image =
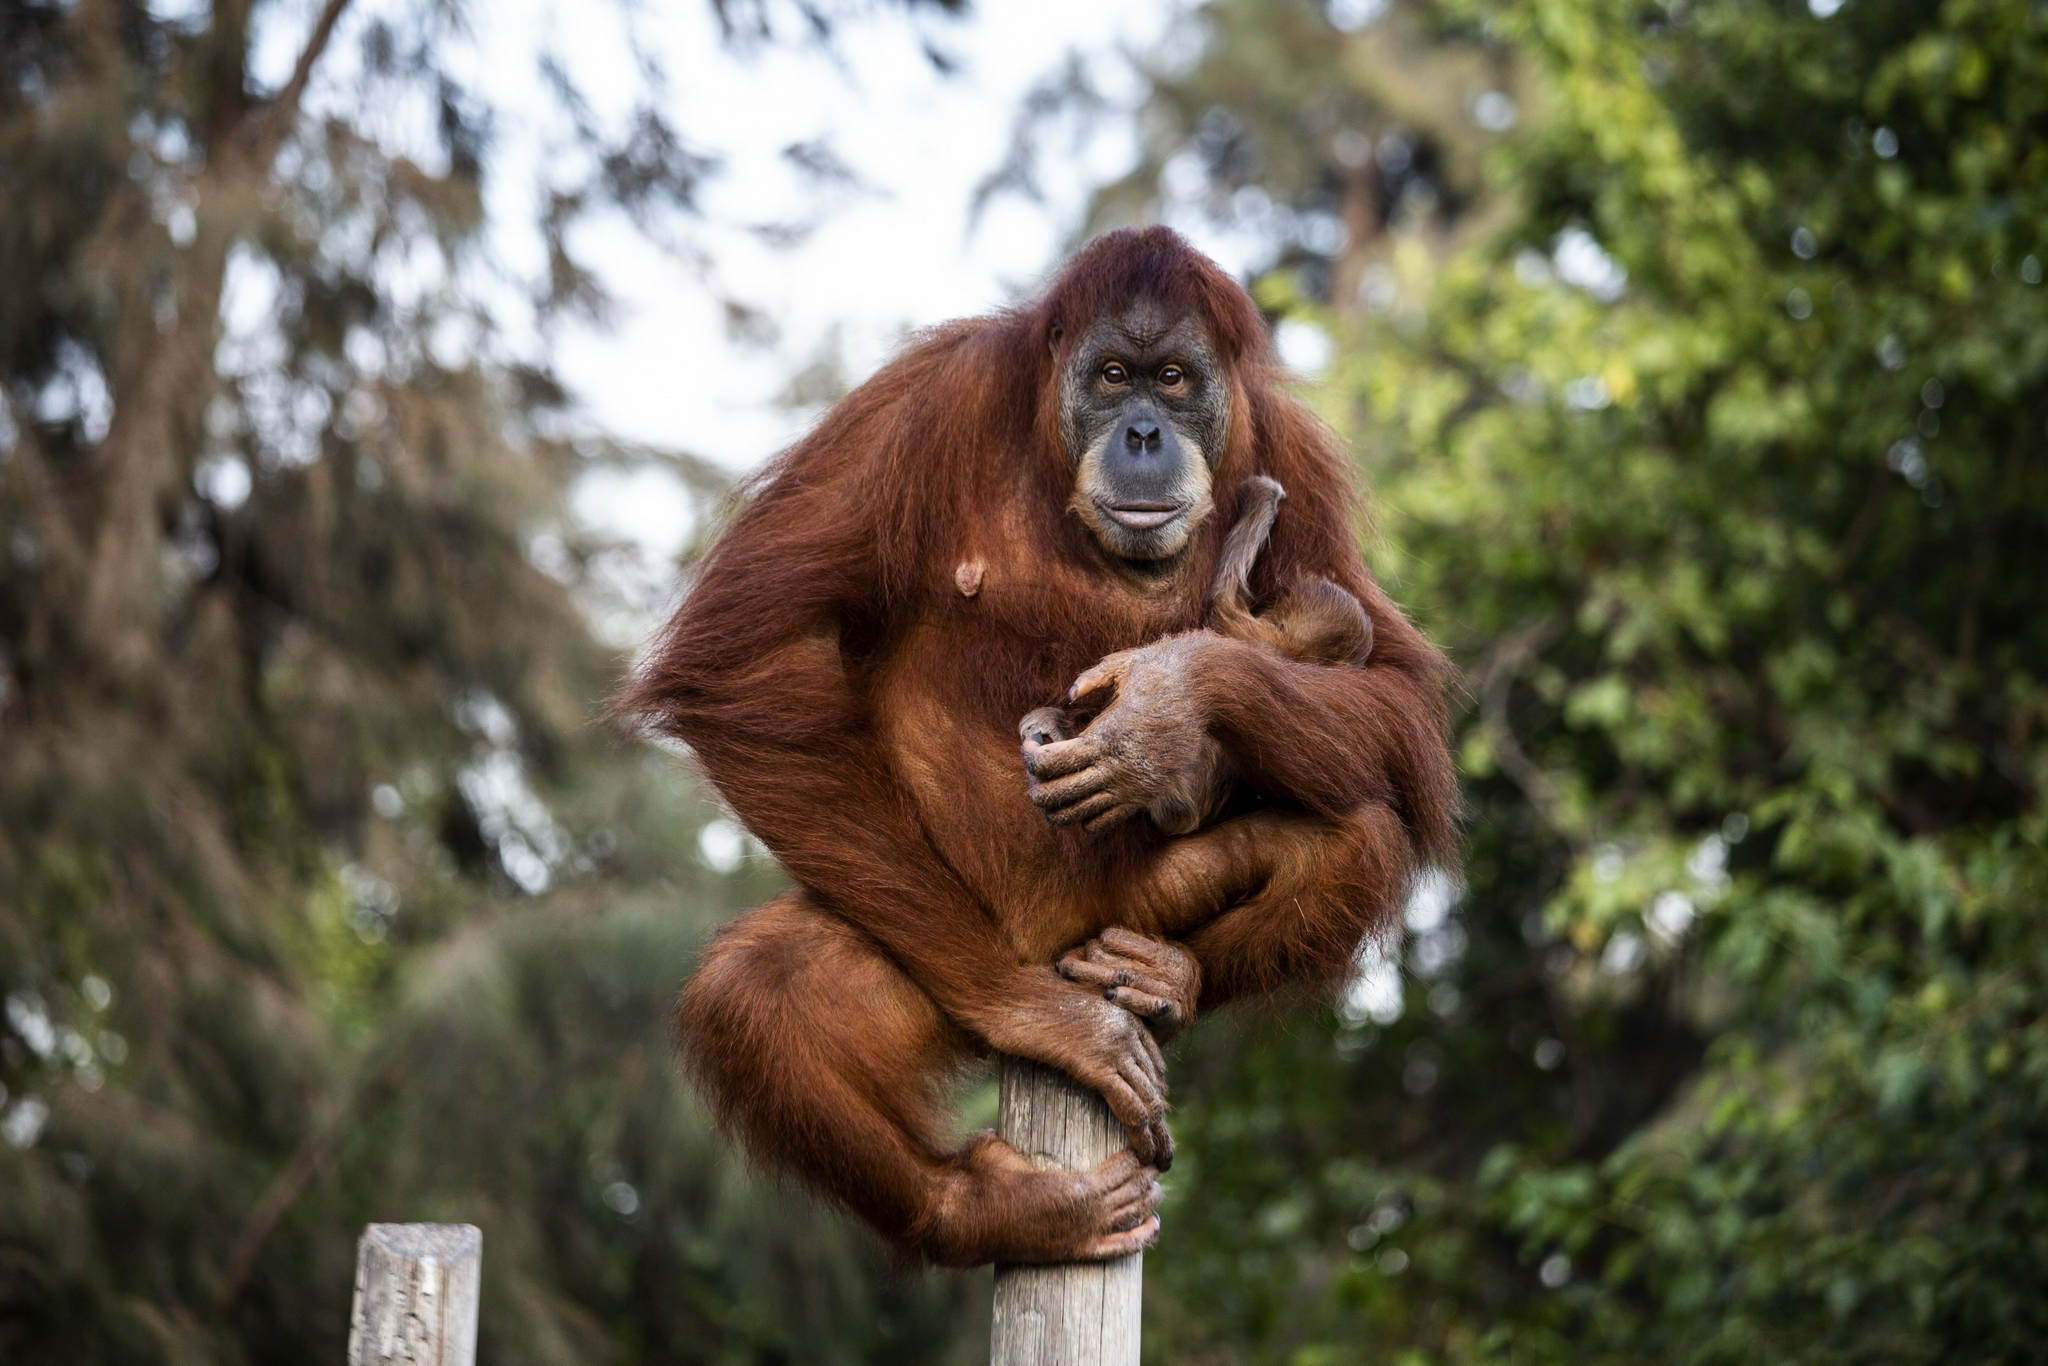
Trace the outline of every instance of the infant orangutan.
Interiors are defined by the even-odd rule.
[[[1262,646],[1294,661],[1329,664],[1363,664],[1371,653],[1373,624],[1354,594],[1320,575],[1303,577],[1289,583],[1269,610],[1254,616],[1249,607],[1249,576],[1266,544],[1285,490],[1275,479],[1258,474],[1247,481],[1244,510],[1227,535],[1218,560],[1209,628],[1222,635]],[[1167,835],[1188,835],[1213,819],[1227,802],[1238,775],[1219,741],[1207,739],[1200,760],[1189,768],[1177,790],[1161,795],[1146,810],[1154,825]],[[1043,707],[1028,714],[1019,725],[1026,759],[1043,746],[1071,738],[1071,715],[1065,708]]]

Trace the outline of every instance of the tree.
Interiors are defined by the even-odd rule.
[[[483,205],[494,113],[458,76],[464,17],[457,7],[221,4],[196,9],[86,0],[0,10],[0,468],[0,1199],[0,1355],[17,1362],[314,1360],[342,1348],[355,1232],[367,1218],[471,1218],[487,1228],[484,1352],[500,1361],[721,1360],[736,1354],[850,1361],[932,1352],[956,1320],[960,1288],[889,1279],[877,1252],[818,1214],[738,1173],[668,1069],[663,1019],[698,937],[769,874],[703,870],[697,832],[740,839],[697,794],[590,724],[623,663],[591,630],[613,552],[567,518],[565,488],[596,464],[662,461],[714,500],[723,481],[685,456],[627,449],[587,429],[543,359],[506,339],[519,309],[533,326],[603,301],[572,247],[580,216],[621,211],[654,228],[688,224],[697,184],[717,166],[660,116],[657,75],[621,125],[595,117],[557,65],[542,64],[569,142],[537,211],[547,268],[529,281],[501,268]],[[255,73],[281,32],[295,56],[267,86]],[[733,32],[763,37],[767,11],[726,5]]]
[[[1269,268],[1286,268],[1298,289],[1342,312],[1380,297],[1394,241],[1422,242],[1439,252],[1485,221],[1483,157],[1517,118],[1527,79],[1517,50],[1484,40],[1431,5],[1391,0],[1336,5],[1232,0],[1201,6],[1176,42],[1199,42],[1200,59],[1188,66],[1161,59],[1144,64],[1151,91],[1140,117],[1140,158],[1129,173],[1097,192],[1090,228],[1167,213],[1262,238],[1270,244]]]
[[[1379,512],[1378,567],[1465,669],[1469,845],[1460,895],[1418,894],[1403,948],[1387,947],[1327,1024],[1199,1030],[1174,1066],[1184,1152],[1149,1288],[1159,1360],[2022,1361],[2038,1353],[2048,1061],[2042,928],[2047,641],[2037,611],[2048,478],[2040,460],[2048,402],[2046,31],[2018,0],[1828,4],[1535,0],[1439,9],[1449,31],[1512,49],[1532,73],[1522,126],[1487,163],[1502,222],[1446,256],[1395,250],[1395,289],[1347,315],[1285,269],[1260,282],[1270,307],[1329,329],[1338,357],[1316,392],[1354,439]],[[1185,85],[1244,57],[1212,46]],[[1274,66],[1258,98],[1285,103],[1291,70]],[[1405,1000],[1387,992],[1386,956],[1406,966]]]

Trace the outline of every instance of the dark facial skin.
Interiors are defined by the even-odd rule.
[[[1212,511],[1211,482],[1229,427],[1230,390],[1225,373],[1198,317],[1172,318],[1154,303],[1140,301],[1121,314],[1099,319],[1070,347],[1060,380],[1061,431],[1076,474],[1072,508],[1111,556],[1137,565],[1156,566],[1177,558]]]

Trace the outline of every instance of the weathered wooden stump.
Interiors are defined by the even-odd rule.
[[[371,1224],[360,1238],[347,1361],[349,1366],[474,1366],[480,1285],[481,1233],[475,1225]]]
[[[992,1366],[1136,1366],[1139,1360],[1142,1252],[1113,1261],[1059,1265],[998,1265],[995,1274]],[[1010,1145],[1044,1167],[1072,1170],[1091,1169],[1128,1146],[1126,1136],[1100,1097],[1057,1070],[1008,1056],[1002,1058],[998,1133]]]

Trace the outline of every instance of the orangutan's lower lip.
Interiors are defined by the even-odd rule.
[[[1119,525],[1132,530],[1155,530],[1185,514],[1185,505],[1175,504],[1128,503],[1102,506],[1104,513]]]

